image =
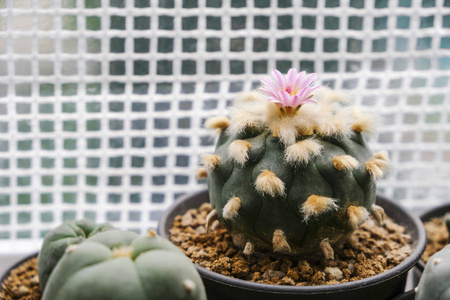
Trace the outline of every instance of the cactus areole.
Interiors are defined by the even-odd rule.
[[[273,78],[263,78],[259,91],[245,94],[236,100],[230,109],[230,117],[212,117],[205,122],[207,128],[217,129],[220,133],[214,154],[208,154],[203,157],[203,168],[197,173],[201,177],[207,176],[210,199],[213,210],[208,216],[207,227],[216,219],[230,231],[235,245],[243,249],[246,255],[255,252],[277,252],[282,254],[299,255],[321,252],[328,258],[334,258],[333,246],[361,225],[371,214],[378,223],[383,223],[384,210],[375,204],[376,180],[382,177],[389,167],[387,153],[383,151],[373,154],[364,140],[364,135],[373,133],[373,120],[350,105],[349,96],[344,92],[314,86],[316,79],[315,74],[298,73],[292,68],[285,76],[275,70]]]

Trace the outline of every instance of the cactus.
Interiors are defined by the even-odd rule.
[[[275,70],[275,80],[265,78],[261,80],[264,85],[259,91],[245,94],[236,100],[230,109],[230,117],[214,117],[207,120],[205,126],[220,132],[214,154],[203,155],[203,166],[197,173],[200,178],[207,177],[210,199],[213,209],[207,219],[207,230],[216,219],[230,231],[235,245],[243,250],[245,255],[255,252],[275,252],[292,255],[304,255],[322,251],[326,258],[334,258],[333,246],[346,237],[371,215],[381,224],[385,217],[383,209],[375,204],[376,180],[382,177],[388,169],[388,154],[384,151],[373,154],[364,140],[363,133],[373,134],[373,120],[350,105],[348,95],[343,92],[315,87],[315,74],[306,76],[304,72],[298,73],[292,68],[285,77]]]
[[[113,229],[112,225],[106,224],[98,225],[91,221],[84,219],[82,220],[75,220],[64,223],[50,232],[46,235],[38,257],[38,272],[40,288],[42,291],[44,290],[48,279],[52,271],[68,246],[81,243],[83,241],[87,238],[92,236],[100,232]]]
[[[51,274],[42,298],[44,300],[62,299],[67,300],[160,300],[164,299],[177,300],[206,300],[206,295],[202,281],[191,262],[179,249],[168,241],[158,236],[151,229],[146,236],[140,236],[134,232],[118,230],[113,230],[100,233],[77,245],[69,246]]]
[[[415,289],[416,293],[415,300],[445,300],[450,299],[450,281],[449,283],[450,275],[450,245],[447,246],[432,256],[426,265],[423,273],[417,288]]]

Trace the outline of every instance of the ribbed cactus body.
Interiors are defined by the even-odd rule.
[[[84,218],[83,220],[75,220],[63,223],[63,224],[57,227],[48,233],[45,238],[38,258],[38,271],[40,287],[42,291],[44,290],[49,276],[68,246],[78,244],[90,237],[100,232],[113,229],[112,225],[106,224],[97,224]]]
[[[241,100],[231,108],[232,114],[229,126],[220,126],[221,131],[214,154],[204,158],[204,164],[208,172],[208,185],[211,203],[219,220],[231,233],[237,246],[263,251],[269,250],[283,253],[296,254],[310,253],[322,248],[325,254],[328,248],[350,233],[365,221],[372,210],[382,214],[382,209],[374,205],[376,188],[375,179],[382,176],[382,169],[387,166],[385,154],[373,154],[363,138],[361,122],[343,116],[352,116],[348,109],[328,103],[321,119],[331,124],[308,123],[308,119],[320,114],[320,110],[306,111],[303,115],[285,116],[271,103],[262,104],[254,94],[249,101]],[[217,128],[212,120],[209,127]],[[251,109],[251,104],[255,106],[255,114]],[[239,127],[235,123],[245,124]]]
[[[416,291],[416,300],[445,300],[450,299],[450,245],[448,245],[430,258],[425,268]]]
[[[203,284],[199,275],[190,261],[179,249],[168,241],[156,235],[151,230],[147,236],[140,236],[130,231],[114,230],[97,234],[80,244],[69,247],[52,272],[43,295],[43,300],[53,300],[57,299],[72,300],[167,300],[207,300]]]

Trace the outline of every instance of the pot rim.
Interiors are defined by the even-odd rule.
[[[429,209],[422,213],[419,217],[421,221],[423,224],[428,221],[432,218],[434,217],[438,217],[442,216],[442,212],[450,212],[450,203],[445,203],[438,206]],[[416,265],[416,269],[417,267],[422,273],[424,269],[426,264],[422,259],[421,260],[420,258]]]
[[[426,243],[426,232],[420,219],[409,211],[393,201],[383,196],[377,195],[377,200],[387,203],[396,210],[400,211],[410,219],[417,230],[417,239],[413,247],[412,253],[403,262],[391,269],[371,277],[355,281],[331,285],[303,286],[287,286],[258,283],[230,277],[213,272],[194,264],[200,275],[206,279],[225,285],[242,288],[240,289],[263,291],[267,293],[288,294],[315,294],[334,293],[344,290],[364,288],[375,285],[388,280],[393,277],[401,276],[403,273],[407,272],[419,261],[421,256],[425,249]],[[178,198],[165,212],[162,216],[158,225],[158,233],[163,237],[167,239],[169,238],[164,229],[164,224],[173,221],[168,219],[172,211],[180,204],[191,198],[197,197],[208,192],[206,189],[200,191],[184,195]]]

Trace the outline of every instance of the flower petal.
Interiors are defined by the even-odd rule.
[[[287,76],[287,83],[291,85],[292,86],[294,85],[297,75],[297,70],[294,68],[290,68],[288,72],[286,78]]]
[[[277,70],[275,69],[272,71],[280,88],[284,89],[285,87],[286,86],[284,76]]]

